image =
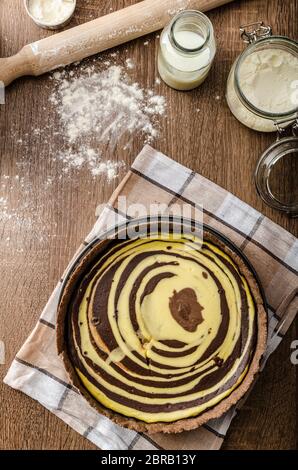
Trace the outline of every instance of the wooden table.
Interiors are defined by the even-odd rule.
[[[0,107],[1,139],[0,143],[1,165],[0,196],[0,253],[1,271],[0,294],[2,311],[0,317],[0,338],[6,345],[6,364],[0,367],[0,449],[91,449],[95,447],[30,398],[3,385],[2,380],[14,356],[34,326],[47,299],[77,246],[94,223],[96,206],[108,199],[119,180],[109,184],[101,177],[94,181],[88,172],[78,172],[69,180],[59,179],[59,168],[53,159],[53,149],[49,143],[57,139],[52,130],[47,142],[41,135],[32,135],[31,129],[44,128],[54,117],[48,105],[48,98],[54,83],[47,76],[19,80],[6,90],[6,105]],[[238,1],[209,13],[214,25],[218,42],[218,53],[215,65],[208,80],[198,90],[188,93],[178,93],[161,84],[159,90],[170,104],[167,118],[162,123],[160,138],[155,141],[155,147],[230,191],[297,236],[298,223],[266,207],[257,195],[253,183],[253,173],[260,154],[273,141],[274,136],[253,132],[239,124],[230,113],[224,100],[225,84],[232,61],[243,49],[238,30],[238,25],[262,19],[273,26],[274,32],[297,39],[298,0],[253,0]],[[297,444],[297,412],[298,380],[297,369],[290,361],[291,343],[297,336],[297,322],[291,328],[278,350],[274,353],[248,401],[232,425],[224,445],[224,449],[294,449]],[[22,0],[2,0],[0,7],[0,57],[15,54],[24,44],[52,34],[35,26],[25,14]],[[152,86],[157,75],[155,63],[158,41],[153,34],[146,48],[144,38],[120,48],[120,58],[124,60],[129,57],[138,62],[134,78],[143,86]],[[72,25],[79,24],[115,9],[133,4],[135,0],[80,0]],[[124,154],[129,165],[143,146],[143,138],[136,137],[130,150]],[[112,153],[107,150],[106,159],[123,158],[121,148]],[[50,174],[54,181],[45,192],[45,182]]]

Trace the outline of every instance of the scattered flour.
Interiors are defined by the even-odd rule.
[[[126,65],[128,69],[134,69],[135,67],[134,63],[133,63],[132,59],[128,58],[126,61]]]
[[[152,90],[143,90],[138,83],[131,83],[125,71],[121,66],[112,65],[102,72],[94,72],[92,68],[87,68],[80,77],[61,80],[57,90],[51,95],[50,99],[55,105],[69,143],[73,143],[83,136],[96,135],[98,140],[106,143],[118,140],[123,134],[141,132],[150,140],[158,135],[154,122],[155,118],[164,114],[166,106],[164,97],[153,94]],[[133,66],[130,62],[129,68]]]
[[[81,181],[88,182],[100,179],[103,184],[113,184],[119,173],[125,169],[124,157],[131,148],[135,136],[143,143],[152,142],[158,135],[162,120],[166,113],[166,99],[156,93],[158,81],[153,80],[152,88],[143,88],[131,78],[136,67],[132,60],[121,61],[117,50],[106,56],[94,58],[66,69],[56,71],[51,74],[52,83],[48,85],[51,107],[42,105],[39,111],[40,119],[38,126],[32,127],[29,121],[27,129],[20,137],[18,127],[11,126],[10,130],[11,144],[18,146],[18,157],[15,170],[19,173],[11,175],[5,174],[0,175],[0,224],[3,228],[0,249],[11,246],[13,240],[15,252],[21,253],[30,248],[33,239],[42,248],[49,237],[53,238],[61,236],[50,232],[48,227],[44,222],[44,213],[51,207],[52,214],[59,214],[69,192],[74,190],[82,198],[92,194],[95,186],[91,185],[86,191],[86,185],[81,186]],[[32,175],[36,164],[41,165],[44,169],[33,184]],[[20,239],[20,243],[16,243],[16,237],[20,230],[28,235],[25,241]],[[54,219],[50,224],[56,227],[58,222]],[[38,156],[33,149],[39,148]],[[51,197],[54,190],[56,197]]]
[[[119,169],[125,166],[123,162],[113,162],[109,160],[105,162],[102,159],[101,155],[96,152],[93,148],[82,145],[78,148],[76,152],[69,150],[58,153],[58,159],[64,163],[63,171],[65,175],[72,169],[78,170],[84,167],[88,168],[93,176],[105,175],[109,183],[116,178],[118,174]]]
[[[2,235],[0,241],[0,245],[8,247],[13,241],[14,247],[14,252],[19,253],[23,252],[24,239],[20,240],[16,240],[15,234],[21,230],[24,234],[30,234],[27,241],[30,245],[30,240],[34,239],[37,243],[42,243],[48,238],[48,231],[42,222],[42,215],[43,205],[32,200],[32,195],[34,189],[29,178],[18,175],[13,176],[5,175],[1,175],[0,180],[0,188],[8,196],[0,197],[0,224],[2,228]],[[45,195],[47,190],[46,185],[42,189],[43,195]],[[46,197],[45,201],[50,201]],[[18,197],[10,197],[13,195]]]
[[[50,97],[50,101],[53,105],[59,118],[59,124],[65,145],[56,158],[64,164],[63,171],[66,174],[75,169],[88,168],[93,176],[105,175],[109,183],[118,175],[118,170],[124,166],[123,161],[103,161],[103,156],[107,148],[112,152],[117,146],[126,150],[135,135],[142,135],[145,143],[151,142],[158,136],[159,120],[166,113],[166,104],[164,96],[156,95],[152,89],[145,89],[131,79],[127,71],[136,67],[131,59],[126,59],[125,67],[115,64],[110,59],[103,62],[103,69],[97,71],[94,65],[81,68],[78,74],[62,71],[53,73],[52,78],[56,83],[56,87]],[[33,132],[38,135],[38,129]]]

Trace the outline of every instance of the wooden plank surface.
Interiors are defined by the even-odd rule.
[[[119,178],[110,184],[102,178],[94,179],[86,172],[78,172],[70,179],[59,179],[59,168],[54,161],[55,125],[46,139],[32,133],[32,129],[45,127],[55,117],[48,105],[48,98],[54,85],[47,75],[37,79],[31,78],[20,79],[6,90],[6,106],[0,106],[0,206],[0,255],[1,271],[0,294],[1,303],[0,326],[0,338],[6,345],[6,363],[0,367],[0,449],[93,449],[93,445],[73,431],[32,399],[3,385],[2,380],[14,356],[30,332],[60,275],[79,243],[94,223],[95,207],[108,199],[125,171],[120,172]],[[261,19],[272,25],[274,32],[298,39],[298,0],[242,0],[210,12],[209,16],[214,25],[218,43],[218,56],[209,78],[199,89],[189,93],[178,93],[161,84],[156,89],[166,97],[169,106],[166,118],[162,120],[160,137],[153,144],[156,148],[222,186],[253,206],[297,236],[298,223],[264,206],[254,190],[253,173],[260,154],[274,140],[274,135],[259,134],[240,125],[229,112],[224,98],[226,78],[233,61],[243,48],[238,31],[238,25]],[[272,357],[248,401],[233,423],[224,445],[224,449],[294,449],[297,445],[297,368],[290,363],[291,343],[297,336],[297,322],[291,328],[278,350]],[[0,4],[0,57],[11,56],[25,44],[52,34],[36,27],[25,14],[22,0],[2,0]],[[119,61],[130,58],[137,63],[134,79],[144,86],[152,87],[157,76],[156,61],[158,38],[154,35],[119,48]],[[133,4],[134,0],[79,0],[72,26],[122,7]],[[125,152],[120,148],[106,152],[105,159],[124,159],[129,165],[143,146],[143,139],[137,135],[130,149]],[[50,175],[54,182],[46,187],[44,183]]]

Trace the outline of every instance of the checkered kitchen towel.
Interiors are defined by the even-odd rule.
[[[241,248],[254,265],[264,287],[269,307],[270,318],[268,347],[263,365],[278,345],[296,315],[298,307],[298,240],[292,235],[263,216],[255,210],[212,182],[182,166],[147,145],[136,159],[132,167],[100,215],[92,231],[88,236],[76,255],[113,220],[116,212],[123,222],[128,216],[119,209],[119,196],[126,196],[128,204],[139,203],[149,206],[151,202],[159,202],[170,208],[180,203],[189,204],[195,211],[197,205],[204,205],[204,222],[223,233]],[[56,311],[61,285],[61,280],[49,300],[35,328],[17,355],[11,366],[5,379],[5,383],[16,389],[20,390],[36,400],[100,448],[108,450],[127,449],[166,449],[195,450],[220,448],[236,410],[232,409],[224,416],[196,430],[175,435],[154,434],[149,437],[118,426],[92,409],[84,399],[69,383],[63,366],[56,353],[55,340],[55,325]]]

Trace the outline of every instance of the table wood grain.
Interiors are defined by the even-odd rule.
[[[21,78],[6,89],[6,104],[0,107],[0,238],[0,258],[1,268],[0,291],[1,306],[0,321],[0,338],[6,345],[6,363],[0,367],[0,449],[91,449],[95,447],[30,398],[4,385],[2,380],[14,356],[34,326],[52,290],[76,248],[94,223],[96,206],[106,201],[125,172],[124,168],[117,180],[110,184],[102,178],[92,179],[88,172],[77,172],[70,180],[59,179],[59,166],[55,163],[51,144],[56,138],[54,125],[47,141],[40,135],[32,135],[31,129],[45,127],[54,117],[47,101],[54,85],[47,74],[40,78]],[[274,32],[298,39],[298,0],[242,0],[208,13],[215,27],[218,44],[218,56],[209,78],[198,90],[187,93],[177,93],[161,83],[157,90],[165,96],[169,105],[166,119],[162,120],[160,136],[153,144],[156,148],[227,189],[297,236],[298,223],[266,207],[257,195],[253,183],[253,174],[260,154],[273,140],[275,136],[254,132],[240,125],[229,112],[224,97],[226,79],[233,61],[243,48],[238,31],[238,25],[262,19],[273,26]],[[297,367],[290,363],[291,342],[298,337],[296,321],[270,360],[247,402],[231,426],[223,449],[293,449],[297,447]],[[9,56],[17,52],[23,45],[53,33],[38,28],[25,14],[22,0],[2,0],[0,4],[0,57]],[[145,47],[143,38],[119,48],[121,60],[129,58],[138,63],[134,78],[143,86],[153,86],[157,74],[156,67],[157,37],[151,34]],[[77,11],[71,25],[76,25],[118,8],[133,4],[134,0],[79,0]],[[106,152],[105,159],[125,159],[128,166],[143,146],[143,138],[136,136],[130,149],[124,153],[120,148]],[[44,183],[50,175],[54,181],[45,191]],[[24,179],[31,182],[29,186],[22,183]]]

